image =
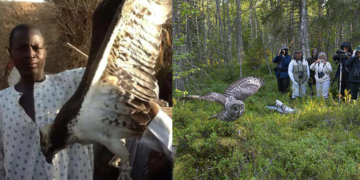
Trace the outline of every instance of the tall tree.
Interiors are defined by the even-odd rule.
[[[237,18],[237,33],[236,31],[237,37],[237,43],[238,41],[237,48],[237,56],[239,61],[240,69],[240,79],[242,76],[242,53],[243,49],[242,34],[241,14],[241,0],[236,0],[236,4]]]
[[[301,21],[300,31],[300,35],[301,45],[303,53],[304,58],[310,57],[309,43],[308,32],[308,24],[307,11],[306,0],[302,0],[301,3],[301,16],[300,23]]]

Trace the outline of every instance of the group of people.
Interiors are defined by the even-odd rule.
[[[291,100],[302,97],[306,94],[307,86],[310,90],[310,96],[314,95],[313,90],[314,86],[316,86],[316,96],[319,97],[328,98],[331,78],[330,74],[332,71],[332,67],[328,60],[327,56],[325,52],[318,52],[318,49],[313,49],[311,57],[304,59],[302,50],[300,49],[295,50],[294,59],[292,59],[288,52],[289,48],[284,44],[280,48],[278,53],[273,60],[273,63],[277,63],[277,66],[274,68],[278,84],[278,90],[283,93],[289,92],[290,83],[292,83],[292,93],[290,98]],[[353,51],[349,42],[343,42],[339,50],[332,56],[336,64],[339,64],[334,80],[339,79],[339,85],[341,88],[341,95],[345,97],[345,90],[350,91],[352,99],[357,99],[358,97],[360,85],[360,46]]]

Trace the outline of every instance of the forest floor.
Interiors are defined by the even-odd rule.
[[[174,145],[176,146],[174,179],[305,179],[360,179],[360,112],[359,103],[348,99],[339,106],[337,96],[337,82],[331,87],[332,97],[328,99],[305,97],[289,103],[289,93],[284,95],[277,92],[277,82],[274,74],[270,75],[266,65],[261,66],[258,70],[254,70],[244,63],[243,68],[243,77],[250,76],[261,76],[266,82],[255,95],[245,100],[245,113],[239,120],[230,123],[221,122],[216,119],[207,120],[222,109],[221,105],[215,102],[199,101],[182,102],[177,100],[183,95],[174,90],[174,106],[173,110],[174,128]],[[201,90],[202,95],[212,91],[222,93],[228,85],[237,79],[237,77],[227,78],[222,71],[215,67],[206,70],[212,79],[200,80],[204,86]],[[264,106],[275,105],[275,100],[280,100],[289,106],[301,110],[294,114],[281,114],[275,111],[267,110]],[[332,77],[338,67],[333,64]],[[192,88],[188,87],[189,94],[195,94]],[[238,64],[235,68],[235,75],[239,74]]]

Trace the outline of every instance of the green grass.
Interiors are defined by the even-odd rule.
[[[278,92],[276,78],[268,73],[267,67],[263,66],[258,70],[249,70],[245,63],[243,76],[257,75],[263,77],[266,83],[255,95],[245,100],[246,110],[244,114],[239,120],[230,123],[217,121],[216,119],[206,120],[210,117],[221,110],[221,105],[213,102],[201,101],[187,101],[183,106],[183,101],[177,101],[178,97],[174,95],[174,143],[176,147],[174,179],[299,179],[360,179],[360,109],[357,102],[349,100],[339,106],[336,96],[327,100],[307,97],[289,103],[289,94],[283,95]],[[222,71],[214,68],[210,74],[213,80],[202,81],[208,87],[201,90],[202,94],[212,91],[222,93],[229,84],[238,78],[224,78]],[[292,107],[301,110],[297,113],[284,115],[265,109],[266,105],[274,104],[277,99]],[[337,85],[331,88],[331,93],[336,94]],[[336,70],[335,65],[333,65],[333,74]]]

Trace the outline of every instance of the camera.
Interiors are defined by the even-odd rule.
[[[319,72],[318,75],[318,76],[319,79],[323,78],[325,74],[323,72]]]
[[[320,62],[323,62],[325,60],[321,59],[320,58]]]
[[[338,50],[338,52],[337,50],[335,54],[333,54],[334,57],[341,58],[348,58],[348,54],[346,53],[342,50]]]
[[[285,54],[285,50],[281,50],[280,54]]]
[[[304,71],[299,71],[299,76],[297,77],[302,78],[304,77]]]

